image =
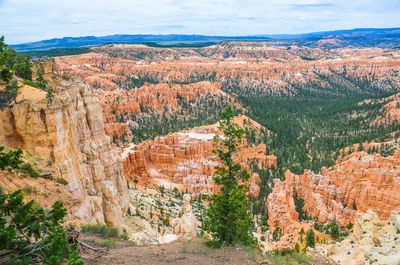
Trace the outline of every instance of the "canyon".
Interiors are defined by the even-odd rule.
[[[125,176],[131,179],[131,183],[135,178],[140,185],[151,185],[162,186],[173,191],[174,187],[180,191],[191,193],[195,195],[213,193],[217,190],[212,179],[213,174],[215,167],[220,165],[216,156],[212,151],[218,147],[213,140],[216,135],[222,136],[222,132],[218,130],[218,124],[204,126],[196,127],[189,130],[182,131],[142,142],[138,145],[132,144],[124,148],[122,155],[124,167]],[[248,168],[252,162],[256,163],[259,167],[266,168],[277,167],[277,161],[275,156],[271,155],[266,155],[267,150],[265,144],[260,144],[256,146],[249,146],[244,140],[242,149],[233,157],[244,166]],[[238,116],[233,120],[243,127],[250,127],[256,130],[260,130],[262,126],[244,116]],[[254,196],[258,196],[260,180],[258,175],[254,173],[250,179],[250,195]]]
[[[127,233],[128,239],[138,245],[165,243],[174,230],[170,223],[179,219],[184,208],[189,208],[189,198],[183,208],[183,193],[191,193],[194,210],[191,222],[191,235],[195,234],[195,222],[200,228],[201,213],[207,205],[199,195],[219,192],[212,177],[220,163],[213,151],[217,147],[214,136],[224,137],[217,124],[221,110],[227,105],[232,105],[237,115],[233,120],[246,130],[246,136],[234,157],[250,174],[248,198],[255,225],[255,233],[264,251],[299,247],[306,248],[304,231],[314,230],[318,251],[340,263],[342,258],[369,261],[386,259],[368,253],[385,251],[396,258],[398,248],[386,251],[394,237],[400,206],[400,130],[400,49],[369,47],[326,48],[335,39],[329,38],[312,47],[283,42],[225,42],[198,48],[167,48],[151,47],[141,44],[112,44],[91,48],[89,53],[58,57],[35,65],[33,80],[38,77],[36,70],[40,69],[55,93],[52,101],[45,92],[19,79],[20,88],[14,102],[0,109],[0,144],[13,149],[23,149],[25,158],[51,178],[36,178],[0,171],[0,185],[8,191],[19,189],[27,190],[26,198],[41,201],[47,208],[57,199],[63,200],[69,212],[68,221],[79,226],[86,223],[112,225]],[[335,224],[351,234],[348,238],[331,246],[325,244],[337,240],[317,226]],[[372,240],[379,229],[391,232],[387,235],[379,232],[381,246]],[[316,115],[327,109],[331,112],[321,118]],[[300,104],[311,105],[312,109],[296,108]],[[339,97],[349,98],[353,101],[336,101]],[[347,247],[352,247],[351,255],[344,252]],[[354,105],[338,106],[344,102],[349,102]],[[65,180],[67,184],[58,183],[55,179]],[[254,101],[263,97],[270,101]],[[314,126],[318,129],[315,133],[309,129]]]
[[[194,116],[213,115],[225,104],[235,105],[239,113],[247,114],[248,110],[239,99],[241,96],[304,97],[316,91],[324,97],[357,93],[392,93],[400,90],[400,54],[398,49],[370,47],[366,48],[339,48],[309,47],[281,42],[222,42],[215,45],[198,48],[160,48],[137,44],[113,44],[92,48],[90,53],[56,58],[56,74],[81,77],[102,102],[106,131],[121,148],[125,175],[133,185],[134,180],[140,186],[164,186],[171,190],[176,189],[197,195],[216,191],[211,176],[217,163],[213,154],[213,136],[217,134],[216,125],[188,126],[182,123],[175,129],[176,133],[155,134],[153,139],[138,141],[131,136],[139,126],[150,131],[156,128],[147,122],[151,120],[156,123],[195,120]],[[389,142],[393,153],[390,157],[364,152],[353,152],[361,147],[357,145],[345,148],[334,165],[329,168],[323,167],[318,174],[305,169],[304,174],[294,174],[287,170],[281,180],[275,179],[269,185],[272,189],[264,204],[268,212],[268,225],[272,232],[279,227],[284,234],[279,242],[270,242],[275,248],[293,247],[299,240],[298,234],[300,230],[313,228],[313,224],[299,220],[294,199],[304,201],[303,211],[317,222],[324,224],[335,222],[342,226],[355,222],[357,212],[364,213],[370,209],[376,212],[380,218],[387,219],[393,210],[399,209],[399,157],[396,133]],[[267,145],[254,143],[237,154],[237,159],[247,166],[250,161],[257,161],[261,168],[277,168],[279,163],[275,155],[266,155]],[[382,100],[367,100],[358,104],[383,104],[372,126],[398,122],[398,93]],[[253,173],[249,186],[251,196],[258,197],[260,190],[261,180],[257,173]],[[212,108],[203,108],[202,101],[206,100],[215,102]],[[372,141],[364,144],[364,149],[383,145]],[[329,237],[315,231],[320,239],[333,240]],[[268,128],[263,128],[264,132],[256,134],[255,138],[263,136]],[[356,118],[366,113],[349,113]],[[246,129],[256,132],[255,127]],[[208,124],[215,120],[209,119]]]
[[[246,112],[237,100],[237,95],[300,96],[305,93],[313,92],[312,87],[327,97],[341,93],[361,93],[392,92],[399,90],[400,53],[397,49],[379,48],[342,48],[330,49],[316,48],[272,42],[221,42],[223,43],[201,48],[160,48],[150,47],[140,44],[113,44],[92,48],[92,52],[78,55],[56,57],[56,74],[77,76],[88,84],[101,101],[104,113],[104,120],[107,134],[117,141],[128,142],[132,140],[136,143],[158,135],[154,134],[141,137],[134,136],[144,132],[134,128],[146,128],[149,132],[155,125],[151,122],[167,125],[176,120],[182,120],[181,124],[171,130],[176,131],[189,128],[206,119],[208,124],[218,121],[217,113],[227,104],[236,105],[240,112]],[[198,122],[189,125],[189,120]],[[165,130],[160,135],[169,133]]]
[[[320,175],[310,171],[306,171],[301,176],[285,171],[285,181],[275,180],[273,192],[268,197],[266,205],[269,217],[268,223],[273,230],[279,227],[286,234],[297,234],[306,221],[299,220],[299,213],[295,206],[295,197],[304,201],[303,211],[312,217],[316,222],[325,224],[335,222],[343,226],[355,223],[357,214],[373,211],[377,217],[386,221],[392,213],[400,209],[400,151],[396,150],[393,156],[383,157],[378,153],[368,154],[364,152],[355,152],[339,158],[335,166],[328,168],[322,168]],[[287,243],[283,237],[281,244]],[[299,241],[292,241],[293,245]]]
[[[360,264],[386,264],[394,265],[400,263],[400,250],[397,246],[400,244],[398,235],[400,230],[400,211],[395,211],[386,219],[380,219],[374,211],[369,210],[365,213],[357,213],[355,221],[354,230],[353,234],[348,238],[341,242],[331,245],[319,245],[316,250],[332,259],[339,264],[353,265]]]

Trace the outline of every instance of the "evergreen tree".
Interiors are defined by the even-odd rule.
[[[306,245],[307,247],[311,247],[314,248],[315,246],[315,234],[313,230],[314,229],[310,229],[307,231],[306,238]]]
[[[249,179],[249,174],[240,164],[233,161],[233,155],[239,150],[239,146],[242,142],[245,131],[239,127],[239,125],[233,122],[234,114],[232,109],[229,105],[222,113],[220,122],[218,128],[224,133],[223,137],[216,136],[214,139],[220,148],[212,151],[217,155],[221,161],[222,165],[217,167],[213,177],[214,182],[222,188],[219,193],[208,196],[210,202],[209,207],[205,213],[204,229],[212,234],[212,240],[210,244],[216,247],[223,245],[233,245],[237,244],[246,245],[254,245],[256,241],[252,235],[251,230],[254,225],[253,220],[249,213],[248,201],[246,195],[247,189],[245,185],[241,184]]]
[[[51,209],[48,211],[40,207],[33,201],[25,203],[21,190],[6,194],[0,186],[0,254],[0,264],[34,264],[40,262],[44,264],[51,265],[61,264],[65,259],[69,257],[68,264],[73,265],[84,264],[77,254],[75,245],[70,245],[67,239],[67,235],[62,226],[63,220],[67,213],[61,201],[55,202]]]
[[[22,79],[32,80],[32,74],[30,56],[25,55],[17,53],[13,48],[8,47],[8,45],[4,43],[4,35],[0,39],[0,79],[5,80],[3,81],[9,82],[12,78],[15,73],[19,77],[24,78]]]
[[[330,226],[330,230],[329,233],[336,241],[340,236],[339,225],[338,225],[335,220]]]

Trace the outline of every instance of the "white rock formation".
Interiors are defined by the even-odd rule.
[[[197,237],[197,219],[195,215],[192,210],[192,207],[190,203],[191,199],[191,195],[186,193],[183,197],[184,209],[184,213],[182,217],[180,218],[174,218],[171,223],[173,230],[174,234],[187,238]]]
[[[339,264],[354,265],[364,264],[389,265],[400,265],[400,211],[394,212],[391,215],[388,220],[380,220],[374,211],[369,210],[364,214],[358,213],[352,234],[345,240],[339,243],[332,245],[319,245],[315,248],[320,252],[326,254]]]

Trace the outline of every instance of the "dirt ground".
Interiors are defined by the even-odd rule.
[[[206,247],[202,242],[188,242],[184,243],[180,242],[175,242],[168,244],[136,247],[132,246],[117,246],[109,250],[107,254],[100,257],[96,258],[94,253],[87,255],[81,254],[87,263],[88,264],[100,264],[104,265],[119,264],[152,264],[157,265],[172,264],[177,265],[224,264],[259,264],[258,262],[247,256],[249,255],[245,249],[229,248],[225,248],[217,250]]]
[[[85,251],[80,254],[88,265],[105,265],[130,264],[134,265],[139,264],[163,265],[167,264],[180,265],[228,265],[279,264],[284,263],[277,263],[264,257],[255,251],[244,248],[233,247],[217,249],[210,248],[204,245],[204,242],[197,240],[186,242],[174,242],[167,244],[160,245],[142,246],[138,247],[125,244],[118,243],[105,254],[100,255],[92,251]],[[333,265],[333,263],[321,256],[313,256],[308,264],[316,264]],[[289,261],[283,264],[299,264],[295,261]]]

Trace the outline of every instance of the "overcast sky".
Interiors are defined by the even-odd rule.
[[[227,35],[244,35],[290,33],[299,33],[328,30],[357,28],[362,27],[400,27],[400,0],[129,0],[0,0],[0,36],[5,35],[7,43],[14,44],[67,36],[82,36],[93,35],[98,36],[116,34],[167,34],[171,33],[184,34]]]

